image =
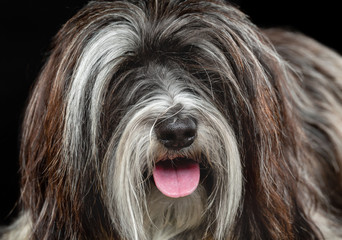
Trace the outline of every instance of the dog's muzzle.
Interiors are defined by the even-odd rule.
[[[187,158],[181,155],[171,158],[161,159],[157,162],[153,172],[154,181],[158,189],[165,195],[169,197],[176,198],[188,196],[195,191],[199,183],[200,177],[200,171],[199,162],[193,159]],[[197,135],[197,124],[195,119],[188,117],[180,118],[178,115],[159,122],[156,126],[155,131],[158,139],[168,150],[175,151],[179,151],[192,145]]]

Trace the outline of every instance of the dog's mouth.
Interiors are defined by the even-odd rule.
[[[200,178],[200,167],[199,163],[189,158],[182,157],[178,157],[173,159],[166,159],[156,162],[155,167],[153,171],[153,176],[156,187],[166,196],[173,198],[178,198],[187,196],[194,192],[199,184]]]

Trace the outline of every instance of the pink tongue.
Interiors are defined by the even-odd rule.
[[[163,194],[169,197],[176,198],[187,196],[194,192],[197,187],[199,183],[200,175],[200,171],[199,164],[191,160],[187,159],[177,159],[173,161],[169,160],[163,161],[158,162],[153,172],[154,180],[157,187]]]

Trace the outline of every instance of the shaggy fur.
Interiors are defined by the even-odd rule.
[[[3,230],[2,239],[10,240],[33,239],[37,240],[68,239],[136,240],[199,239],[231,240],[236,239],[342,239],[342,58],[331,50],[300,34],[275,29],[263,30],[253,25],[243,13],[223,1],[175,0],[132,1],[101,1],[91,2],[66,24],[56,36],[50,57],[43,69],[32,93],[23,124],[21,154],[22,192],[21,199],[22,213],[17,222]],[[178,157],[193,159],[201,164],[201,183],[193,194],[180,198],[168,198],[156,189],[152,176],[154,166],[160,159],[173,159]],[[180,150],[169,149],[160,142],[155,132],[159,123],[175,116],[196,119],[197,133],[194,143]]]

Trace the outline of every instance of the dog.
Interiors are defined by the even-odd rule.
[[[40,239],[162,240],[181,239],[193,240],[274,239],[342,239],[342,59],[340,55],[302,34],[278,29],[261,29],[251,23],[247,16],[231,4],[218,0],[166,0],[142,1],[91,1],[63,26],[55,38],[50,56],[33,89],[23,122],[21,148],[21,213],[16,222],[2,231],[2,240]]]

